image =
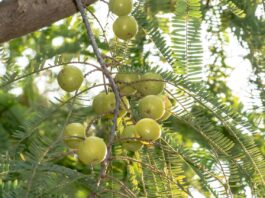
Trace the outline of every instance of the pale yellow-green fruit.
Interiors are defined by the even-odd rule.
[[[164,121],[166,120],[171,116],[172,112],[171,113],[172,109],[172,105],[173,106],[171,102],[167,96],[165,95],[163,95],[159,97],[163,98],[162,99],[165,105],[165,112],[161,118],[160,117],[160,121]]]
[[[138,26],[137,22],[134,17],[130,16],[120,16],[122,17],[118,17],[113,24],[113,30],[115,35],[119,38],[123,40],[128,40],[135,36],[138,30]]]
[[[94,98],[92,106],[93,109],[96,114],[101,115],[113,112],[114,111],[116,102],[115,101],[115,95],[113,93],[109,93],[107,94],[104,92],[103,92],[99,94]]]
[[[160,74],[152,73],[151,72],[144,74],[141,78],[141,82],[137,83],[136,89],[143,95],[157,95],[164,91],[165,86],[165,82],[163,82],[163,79]]]
[[[60,87],[65,91],[70,92],[75,91],[79,89],[82,83],[84,78],[82,73],[80,69],[74,66],[67,65],[69,66],[64,66],[62,70],[59,73],[57,77],[57,80]]]
[[[107,154],[107,147],[103,139],[93,136],[91,136],[86,139],[86,140],[81,143],[80,144],[77,153],[78,157],[80,161],[87,165],[95,165],[101,163],[105,158]]]
[[[69,123],[65,128],[63,135],[64,141],[66,145],[73,149],[77,149],[82,141],[84,140],[85,136],[85,129],[84,125],[83,125],[79,123]]]
[[[130,107],[129,101],[125,96],[120,99],[122,99],[120,105],[119,113],[118,117],[124,117],[127,113]],[[109,118],[113,118],[114,116],[114,109],[113,112],[111,114],[107,114],[106,117]],[[115,104],[116,106],[116,102],[115,100]]]
[[[154,141],[160,138],[161,134],[161,128],[159,124],[154,120],[149,118],[145,118],[140,120],[135,124],[137,134],[143,139],[147,141]]]
[[[135,88],[136,84],[133,82],[135,82],[140,80],[140,76],[138,74],[134,73],[117,73],[115,77],[115,81],[116,81],[119,88],[120,94],[123,96],[129,96],[133,95],[138,91]]]
[[[74,195],[70,194],[68,195],[69,197],[80,198],[85,198],[89,197],[90,194],[88,189],[80,185],[77,185],[75,186],[76,190],[73,194]]]
[[[109,3],[109,7],[110,11],[119,16],[124,16],[129,14],[132,10],[133,5],[133,1],[131,0],[110,0]]]
[[[139,112],[142,118],[151,118],[155,120],[157,120],[159,119],[164,115],[165,111],[165,105],[163,101],[160,96],[154,95],[149,95],[147,96],[146,96],[139,101]]]
[[[124,117],[127,113],[130,107],[129,101],[125,96],[123,97],[122,98],[120,105],[119,113],[118,117]],[[114,109],[112,113],[111,111],[111,113],[106,115],[105,117],[107,118],[111,118],[111,120],[114,116]],[[116,102],[115,100],[115,104],[116,106]]]
[[[125,127],[123,131],[120,136],[121,137],[123,143],[122,144],[122,145],[126,150],[135,152],[136,151],[142,148],[143,144],[139,141],[135,140],[126,140],[126,138],[139,138],[139,135],[137,134],[135,125],[131,125],[126,127]]]
[[[94,98],[93,102],[92,107],[95,113],[99,115],[105,115],[110,118],[114,116],[113,115],[116,105],[115,94],[111,92],[110,91],[107,95],[105,92],[102,92]],[[127,111],[130,107],[130,105],[128,100],[126,97],[122,97],[122,102],[121,100],[120,108],[119,117],[126,115]]]

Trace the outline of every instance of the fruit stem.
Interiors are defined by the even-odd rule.
[[[100,52],[93,33],[89,22],[85,12],[84,6],[81,0],[75,0],[77,7],[81,14],[85,27],[86,27],[88,39],[92,42],[91,43],[93,50],[102,69],[103,74],[105,75],[109,82],[113,92],[115,94],[116,106],[114,112],[113,124],[112,126],[108,144],[107,148],[108,150],[107,155],[105,159],[102,163],[102,166],[100,174],[97,183],[97,187],[99,187],[101,182],[101,180],[106,174],[108,167],[110,163],[111,152],[112,146],[114,142],[116,128],[117,120],[119,113],[120,103],[121,99],[119,93],[118,88],[113,79],[109,70],[108,70],[103,58]],[[92,192],[92,196],[93,198],[93,194]]]

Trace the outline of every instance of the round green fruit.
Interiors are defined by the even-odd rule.
[[[141,142],[136,140],[124,140],[125,143],[122,143],[122,145],[126,150],[135,152],[136,151],[142,148],[142,146],[143,146]],[[135,125],[132,125],[125,127],[121,135],[120,134],[121,139],[132,138],[139,138],[139,135],[137,134]]]
[[[163,101],[165,105],[165,112],[161,118],[160,117],[160,121],[164,121],[168,119],[171,115],[172,114],[171,110],[173,105],[172,104],[168,97],[164,95],[163,95],[161,96],[160,96]]]
[[[85,198],[89,197],[90,194],[88,189],[82,186],[77,184],[78,185],[74,185],[73,188],[76,190],[72,193],[74,194],[67,195],[70,197],[79,198]]]
[[[133,5],[133,1],[131,0],[110,0],[109,3],[109,7],[110,11],[119,16],[124,16],[129,14],[132,10]]]
[[[126,97],[122,97],[121,103],[120,106],[119,113],[118,117],[122,117],[126,115],[127,114],[127,110],[131,107],[130,106],[128,99]],[[114,116],[114,109],[113,112],[111,114],[107,114],[106,117],[112,119]],[[116,106],[116,102],[115,100],[115,104]]]
[[[111,112],[113,115],[116,105],[115,94],[111,92],[107,94],[104,92],[102,92],[94,98],[93,102],[92,107],[95,113],[99,115],[109,115]],[[122,101],[121,102],[119,115],[120,117],[124,116],[127,112],[127,109],[130,107],[128,99],[126,97],[122,97]],[[112,114],[111,117],[113,116]]]
[[[165,82],[161,82],[163,81],[163,79],[160,74],[152,73],[150,73],[152,72],[144,74],[141,78],[141,82],[137,83],[137,89],[141,94],[146,95],[157,95],[164,91],[165,86]]]
[[[161,134],[161,128],[159,124],[154,120],[149,118],[145,118],[140,120],[135,124],[137,134],[143,139],[147,141],[154,141],[160,138]]]
[[[98,164],[102,162],[105,158],[107,154],[107,147],[103,139],[93,136],[91,136],[81,143],[77,152],[78,157],[80,161],[87,165],[91,164],[92,165]]]
[[[120,91],[120,94],[123,96],[129,96],[133,95],[138,91],[135,88],[136,85],[133,83],[140,80],[140,76],[138,74],[134,73],[117,73],[117,75],[115,77],[115,81],[116,81]]]
[[[130,16],[122,16],[118,18],[117,18],[115,22],[113,24],[113,30],[116,36],[121,39],[124,40],[128,40],[135,36],[138,30],[138,25],[134,17]]]
[[[104,114],[106,111],[103,107],[103,105],[106,94],[102,92],[103,93],[101,93],[94,97],[93,101],[92,106],[93,111],[97,114],[100,115]]]
[[[101,115],[109,113],[114,111],[116,102],[115,99],[115,95],[112,93],[107,93],[103,92],[99,94],[94,98],[92,106],[93,109],[96,114]]]
[[[85,128],[82,124],[78,123],[73,123],[69,124],[65,127],[63,135],[65,144],[71,148],[73,149],[77,149],[82,141],[84,140],[85,136]]]
[[[70,92],[78,90],[82,83],[84,78],[82,73],[81,70],[76,67],[72,66],[64,66],[64,67],[59,73],[57,79],[59,86],[64,90],[68,92]]]
[[[157,120],[161,118],[164,115],[165,111],[165,105],[163,101],[160,96],[154,95],[149,95],[140,100],[139,105],[139,112],[142,118],[151,118],[155,120]]]

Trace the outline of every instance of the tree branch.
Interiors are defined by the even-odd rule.
[[[67,17],[72,15],[78,11],[73,0],[4,0],[0,2],[0,43],[7,41],[11,39],[19,37],[47,26],[59,20]],[[82,0],[86,6],[92,4],[97,0]]]
[[[80,12],[84,23],[86,28],[88,37],[91,42],[93,50],[102,69],[103,74],[106,76],[115,95],[116,105],[114,112],[113,124],[112,126],[108,144],[107,148],[108,150],[107,155],[104,161],[103,161],[101,170],[100,175],[98,179],[97,186],[99,186],[101,182],[101,179],[105,177],[106,175],[107,169],[111,160],[111,154],[112,146],[114,142],[116,127],[117,119],[119,114],[120,100],[121,100],[118,89],[106,65],[100,52],[94,36],[89,22],[85,12],[84,7],[81,1],[82,0],[75,0],[75,1]]]

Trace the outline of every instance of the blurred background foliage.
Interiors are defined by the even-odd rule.
[[[174,77],[168,77],[169,81],[177,83],[193,93],[208,93],[199,97],[198,102],[192,102],[196,99],[187,93],[175,92],[180,96],[190,98],[183,105],[187,105],[190,117],[181,113],[177,116],[173,116],[163,124],[164,137],[154,147],[148,146],[139,153],[126,152],[117,144],[113,150],[114,156],[126,156],[125,160],[114,160],[109,171],[110,176],[105,179],[99,197],[184,197],[223,197],[264,197],[265,166],[253,167],[261,162],[265,154],[264,133],[265,116],[264,112],[265,102],[265,3],[261,0],[147,0],[135,2],[133,14],[137,20],[140,28],[136,38],[126,44],[113,37],[111,26],[114,16],[108,13],[106,3],[98,2],[87,9],[87,14],[92,24],[100,48],[113,72],[123,67],[132,70],[137,69],[145,71],[158,66],[163,69],[167,69],[178,76],[184,76],[194,84],[187,85]],[[71,154],[67,155],[69,151],[60,140],[55,142],[66,121],[89,123],[94,117],[90,104],[97,91],[84,91],[91,85],[102,82],[100,75],[95,71],[83,86],[84,93],[76,98],[74,107],[71,102],[74,96],[60,91],[56,81],[56,75],[60,68],[54,65],[70,62],[88,62],[97,64],[79,13],[33,33],[7,42],[0,45],[0,154],[0,191],[1,197],[22,197],[19,195],[30,193],[29,197],[73,197],[80,198],[87,197],[94,187],[100,166],[87,167],[82,164]],[[111,125],[109,120],[96,121],[93,132],[106,139]],[[234,120],[227,125],[228,120],[222,119],[222,107],[214,106],[206,108],[209,93],[213,104],[225,105]],[[85,74],[92,70],[87,65],[78,64]],[[233,130],[241,130],[238,138],[229,132]],[[253,159],[241,157],[252,152],[253,148]],[[201,134],[208,130],[215,133],[209,133],[206,137]],[[248,141],[255,145],[248,148]],[[240,128],[247,123],[247,129]],[[73,109],[69,120],[66,118]],[[98,25],[99,20],[104,30]]]

